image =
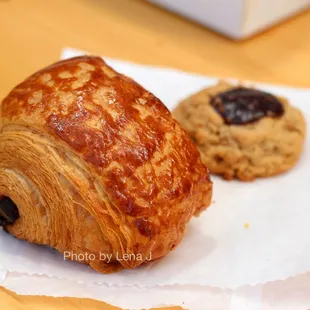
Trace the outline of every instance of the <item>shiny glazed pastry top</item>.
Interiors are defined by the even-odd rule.
[[[0,196],[11,199],[12,205],[6,201],[6,206],[16,205],[19,217],[14,222],[2,221],[7,231],[16,237],[35,243],[48,245],[63,253],[70,253],[70,258],[74,260],[78,254],[93,254],[95,259],[83,259],[84,263],[101,272],[112,272],[120,269],[137,267],[147,261],[157,259],[165,255],[181,241],[187,223],[193,215],[197,215],[209,205],[213,188],[206,167],[202,164],[199,153],[189,137],[174,119],[162,102],[131,79],[116,72],[99,57],[82,56],[56,63],[34,74],[19,85],[2,101],[0,120]],[[111,262],[102,258],[112,256]]]

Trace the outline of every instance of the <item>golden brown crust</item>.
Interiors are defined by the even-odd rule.
[[[235,86],[221,81],[218,85],[204,89],[184,100],[180,103],[173,113],[176,118],[193,139],[201,153],[203,162],[206,164],[212,173],[221,175],[226,179],[231,180],[237,178],[243,181],[251,181],[258,177],[266,177],[278,174],[288,170],[295,165],[299,158],[302,151],[306,130],[306,126],[304,118],[301,112],[289,104],[286,98],[276,97],[284,106],[284,114],[280,117],[265,117],[255,122],[244,125],[228,125],[214,108],[211,103],[212,98],[217,94],[223,92],[233,89]]]
[[[56,63],[38,72],[16,87],[2,102],[0,123],[1,127],[0,142],[4,147],[0,152],[0,194],[11,197],[19,207],[33,213],[38,211],[32,210],[33,199],[41,200],[35,204],[44,205],[45,215],[37,214],[37,220],[32,220],[21,210],[22,217],[7,230],[16,236],[34,242],[48,244],[62,252],[67,251],[96,253],[96,261],[84,261],[99,271],[108,272],[123,268],[132,268],[142,264],[152,252],[152,259],[160,258],[181,241],[186,224],[193,214],[197,214],[210,204],[212,186],[206,169],[201,162],[199,153],[191,141],[161,101],[132,80],[114,71],[100,57],[82,56]],[[117,257],[126,253],[143,254],[143,260],[117,261]],[[114,264],[107,264],[98,258],[99,252],[113,252]],[[60,224],[63,217],[68,217],[69,223]],[[42,216],[48,217],[46,223],[42,223]],[[12,193],[8,185],[17,187]],[[39,221],[41,229],[34,230]],[[14,154],[13,148],[20,149]],[[37,195],[29,194],[35,190]],[[8,160],[8,153],[13,157]]]

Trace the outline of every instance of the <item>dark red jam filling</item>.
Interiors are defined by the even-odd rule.
[[[211,104],[222,117],[226,124],[241,125],[252,123],[266,116],[271,117],[278,117],[282,116],[284,112],[284,108],[281,102],[274,96],[268,93],[253,89],[242,87],[238,87],[231,90],[217,94],[211,101]]]

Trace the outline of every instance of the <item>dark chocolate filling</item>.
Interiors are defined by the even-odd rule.
[[[4,226],[7,225],[12,224],[19,218],[19,214],[18,209],[14,202],[9,198],[7,197],[3,197],[0,201],[0,226]]]
[[[242,87],[238,87],[231,90],[217,94],[211,101],[211,104],[222,117],[226,124],[241,125],[254,122],[266,116],[271,117],[278,117],[282,116],[284,112],[284,108],[281,102],[274,96],[268,93],[253,89]]]

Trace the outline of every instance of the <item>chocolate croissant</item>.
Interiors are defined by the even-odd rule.
[[[97,271],[107,273],[126,268],[134,268],[148,261],[162,257],[181,242],[185,227],[193,215],[199,215],[210,203],[212,188],[207,169],[201,162],[200,155],[193,143],[160,100],[131,79],[116,72],[99,57],[83,56],[58,62],[36,73],[14,88],[1,104],[0,125],[0,201],[0,224],[4,226],[7,232],[18,238],[34,243],[51,246],[72,259],[88,264]]]

